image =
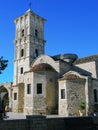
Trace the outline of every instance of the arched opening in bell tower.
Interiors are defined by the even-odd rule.
[[[39,30],[35,29],[35,37],[38,37],[38,31]]]

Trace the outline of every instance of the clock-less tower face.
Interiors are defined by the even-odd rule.
[[[44,54],[44,46],[45,42],[44,37],[44,27],[45,19],[37,15],[32,11],[29,9],[25,14],[15,19],[16,28],[15,39],[14,44],[15,42],[15,50],[14,67],[14,84],[20,83],[23,82],[23,73],[29,70],[31,64],[35,58],[42,54]]]

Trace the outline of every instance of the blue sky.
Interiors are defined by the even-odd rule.
[[[31,0],[32,4],[32,10],[39,15],[47,19],[47,21],[45,25],[45,41],[46,39],[45,53],[49,55],[53,55],[67,53],[75,53],[77,54],[79,58],[96,54],[98,54],[98,0],[49,0]],[[0,83],[13,81],[13,71],[14,51],[14,44],[13,42],[15,38],[15,28],[14,19],[21,15],[25,13],[25,11],[29,9],[29,4],[30,0],[8,0],[4,1],[2,0],[0,4],[0,52],[0,56],[3,56],[4,58],[9,60],[8,66],[0,76]]]

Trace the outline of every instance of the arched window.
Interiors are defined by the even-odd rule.
[[[35,49],[35,55],[37,58],[38,54],[38,49]]]
[[[38,31],[39,30],[35,29],[35,37],[38,37]]]
[[[21,49],[21,57],[25,56],[24,55],[24,49]]]
[[[97,90],[95,88],[94,91],[94,101],[97,102],[98,100],[97,95],[98,97],[97,93]]]
[[[34,56],[35,59],[38,55],[38,49],[35,49]]]
[[[23,28],[21,34],[23,38],[24,35],[24,30]]]

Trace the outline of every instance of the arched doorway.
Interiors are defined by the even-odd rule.
[[[5,110],[6,105],[9,105],[8,90],[3,86],[0,86],[0,108],[2,111],[6,111]]]

